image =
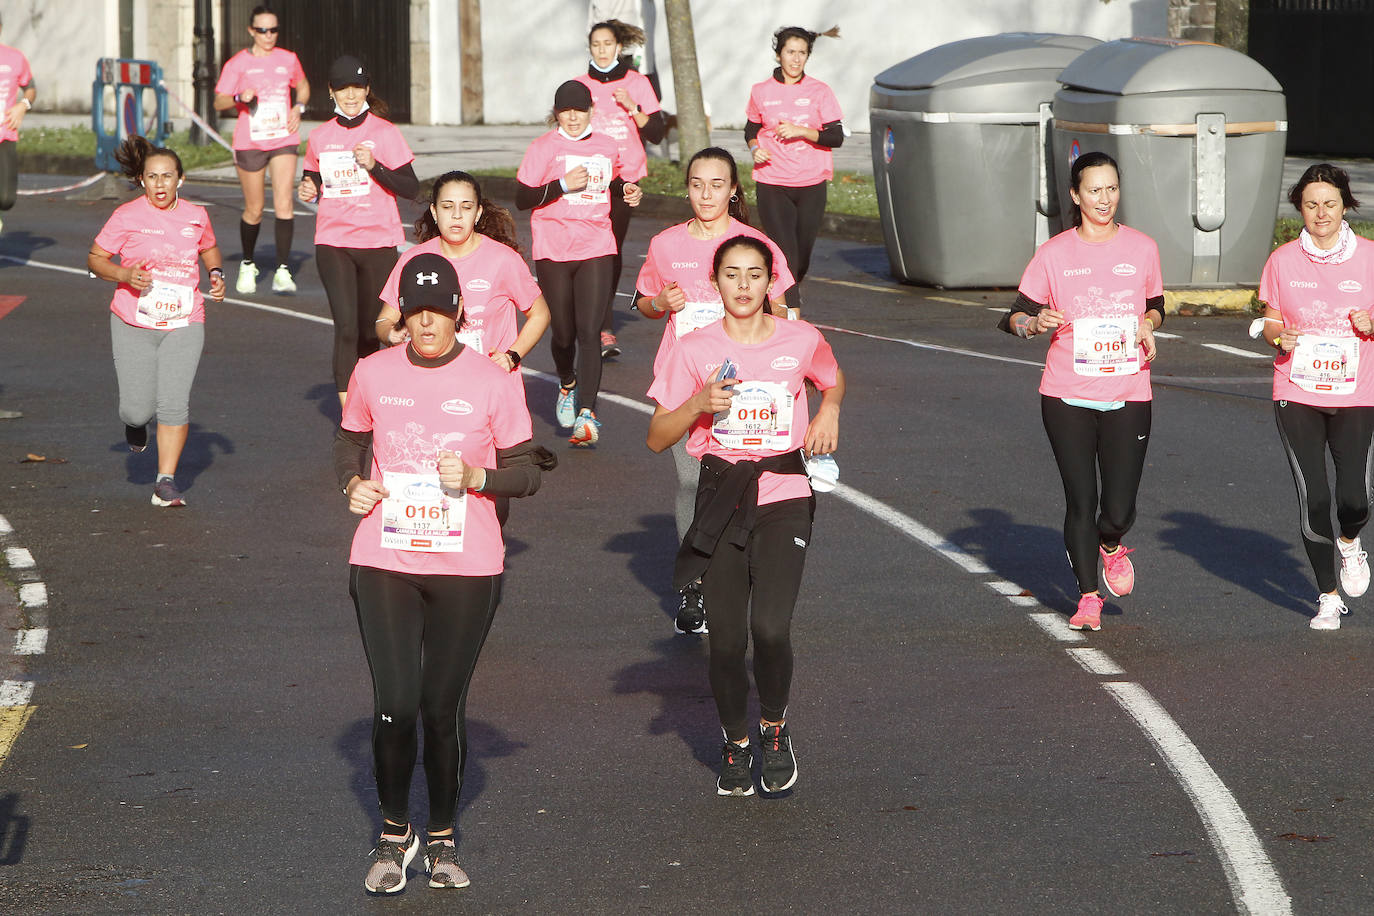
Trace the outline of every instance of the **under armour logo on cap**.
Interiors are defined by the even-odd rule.
[[[456,317],[460,310],[460,281],[452,262],[442,255],[434,252],[426,252],[411,259],[402,271],[398,291],[398,305],[403,317],[423,309],[429,309]]]
[[[418,285],[432,284],[437,285],[439,276],[437,271],[426,274],[418,271],[415,276],[417,286]]]

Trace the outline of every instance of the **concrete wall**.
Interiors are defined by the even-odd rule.
[[[19,49],[29,59],[38,93],[35,111],[89,111],[96,61],[102,56],[116,56],[119,47],[118,3],[106,0],[7,0],[0,7],[3,20],[0,42]]]
[[[784,0],[742,3],[735,0],[694,0],[692,7],[705,101],[714,125],[741,126],[750,85],[769,76],[776,63],[770,48],[772,31],[787,24],[822,30],[839,23],[843,38],[818,40],[807,72],[832,85],[851,129],[866,131],[868,95],[873,76],[886,67],[936,46],[961,39],[1013,30],[1083,34],[1105,40],[1131,36],[1166,37],[1169,0],[968,0]],[[577,0],[482,0],[485,109],[487,123],[542,121],[560,81],[586,71],[586,4]],[[674,110],[667,28],[659,0],[655,48],[668,111]]]

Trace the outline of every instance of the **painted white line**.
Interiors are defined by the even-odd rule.
[[[1025,589],[1016,583],[1005,580],[994,580],[983,583],[1000,594],[1007,596],[1019,596]]]
[[[46,648],[48,633],[46,628],[29,629],[19,630],[16,636],[14,654],[19,655],[39,655],[44,653]]]
[[[0,516],[0,535],[6,535],[13,534],[14,529],[5,517]]]
[[[1060,614],[1051,612],[1029,613],[1028,618],[1054,639],[1063,642],[1083,642],[1086,638],[1079,632],[1068,628],[1068,620]]]
[[[1221,861],[1238,908],[1243,913],[1279,916],[1292,913],[1291,902],[1275,869],[1242,809],[1197,748],[1163,707],[1140,684],[1111,681],[1102,685],[1137,723],[1188,794],[1200,816]]]
[[[1016,606],[1027,607],[1037,606],[1040,602],[1032,595],[1014,595],[1007,597],[1009,601]]]
[[[30,702],[34,687],[33,682],[23,682],[8,680],[0,681],[0,707],[28,706]]]
[[[21,606],[28,608],[38,608],[45,607],[47,603],[47,592],[45,583],[38,582],[22,584],[19,590],[19,599]]]
[[[1089,647],[1069,648],[1065,650],[1083,669],[1089,673],[1102,676],[1120,676],[1125,674],[1125,670],[1112,660],[1103,650]]]
[[[14,569],[24,569],[35,567],[35,562],[29,550],[25,548],[6,548],[5,552],[8,565]]]
[[[888,293],[898,293],[902,291],[900,287],[881,286],[837,279],[817,277],[812,277],[811,279],[828,284]]]
[[[0,255],[0,260],[24,266],[33,266],[86,277],[90,276],[89,271],[85,269],[78,269],[67,266],[4,255]]]
[[[926,343],[856,331],[849,329],[820,324],[813,325],[821,330],[901,344],[915,348],[1001,362],[1038,368],[1044,368],[1043,361],[1025,360],[958,348]]]
[[[923,297],[929,301],[966,306],[981,306],[982,303],[952,297],[930,296]],[[1005,312],[1005,307],[997,310]]]
[[[1154,333],[1155,338],[1172,339],[1180,339],[1181,335],[1156,330]]]
[[[1213,350],[1231,355],[1254,359],[1271,359],[1273,354],[1259,353],[1222,344],[1208,343],[1204,343],[1202,346]]]

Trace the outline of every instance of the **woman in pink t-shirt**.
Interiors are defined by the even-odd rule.
[[[784,27],[773,34],[773,50],[779,64],[771,78],[752,86],[746,111],[745,137],[753,157],[757,204],[763,228],[784,252],[797,284],[785,293],[788,307],[800,308],[800,283],[805,276],[826,207],[828,181],[833,177],[832,150],[841,146],[845,137],[839,104],[829,86],[804,72],[817,36],[838,37],[838,27],[821,34],[798,27]]]
[[[235,288],[240,295],[254,294],[259,273],[253,256],[265,206],[265,173],[270,170],[273,190],[275,244],[277,265],[272,278],[272,291],[282,293],[296,292],[289,262],[294,227],[292,195],[299,142],[298,128],[310,96],[310,87],[296,54],[277,46],[280,27],[276,13],[264,4],[253,8],[248,27],[251,45],[225,62],[215,88],[214,107],[220,111],[236,111],[237,117],[233,137],[234,158],[244,198],[240,229],[242,257]]]
[[[1266,310],[1256,324],[1275,351],[1273,398],[1277,426],[1296,484],[1301,520],[1300,530],[1319,588],[1318,609],[1309,626],[1318,630],[1337,630],[1346,609],[1337,585],[1353,598],[1366,593],[1371,573],[1359,536],[1370,515],[1368,469],[1374,462],[1374,326],[1371,322],[1371,298],[1374,294],[1374,243],[1355,235],[1343,217],[1358,206],[1345,171],[1326,162],[1309,167],[1290,191],[1289,200],[1303,217],[1301,236],[1273,251],[1263,271],[1258,294]],[[1338,539],[1331,523],[1332,490],[1326,472],[1328,451],[1335,469],[1334,492],[1340,535]]]
[[[725,739],[717,794],[745,796],[754,794],[748,710],[749,679],[745,660],[751,636],[754,644],[753,671],[759,699],[763,790],[773,793],[789,790],[798,777],[787,722],[792,667],[791,624],[811,531],[814,502],[802,452],[825,456],[837,448],[840,406],[845,390],[844,378],[824,337],[808,322],[779,320],[766,312],[774,268],[772,248],[754,237],[734,236],[716,247],[711,274],[725,304],[726,317],[681,339],[647,393],[657,402],[646,443],[659,453],[687,435],[689,453],[702,461],[694,518],[676,559],[673,582],[679,589],[698,579],[710,613],[710,681]],[[805,382],[809,379],[823,394],[815,419],[809,418]]]
[[[793,283],[784,255],[768,237],[750,225],[747,205],[740,191],[736,162],[728,152],[718,147],[709,147],[694,154],[686,169],[686,187],[694,218],[665,230],[651,239],[647,256],[636,283],[637,311],[651,319],[667,317],[663,337],[653,364],[655,375],[661,372],[679,338],[722,319],[726,310],[709,270],[716,249],[727,238],[743,235],[763,240],[773,251],[773,281],[770,294],[774,314],[784,317],[788,314],[781,296]],[[699,461],[687,453],[685,441],[680,440],[671,447],[678,479],[676,517],[679,539],[684,538],[692,517],[696,487],[700,469]],[[707,633],[705,608],[698,582],[691,582],[681,593],[675,627],[678,633]]]
[[[639,27],[615,19],[594,23],[588,32],[589,58],[587,73],[576,78],[591,90],[593,107],[592,130],[615,139],[620,151],[624,179],[638,183],[647,173],[647,160],[644,143],[661,143],[666,133],[666,122],[655,90],[646,75],[630,67],[629,58],[622,55],[624,47],[645,46],[646,36]],[[611,223],[616,246],[612,269],[612,282],[601,333],[602,358],[611,358],[621,351],[614,333],[613,307],[623,268],[622,251],[632,211],[621,196],[611,199]]]
[[[599,439],[601,424],[595,412],[601,377],[600,332],[611,281],[616,246],[610,220],[610,199],[621,196],[629,207],[637,207],[643,194],[637,184],[624,178],[618,145],[613,139],[592,129],[593,104],[590,90],[581,82],[569,79],[556,90],[550,121],[556,128],[536,139],[525,153],[517,173],[516,205],[520,210],[530,210],[536,274],[551,313],[551,350],[561,386],[555,403],[556,423],[571,430],[570,443],[577,447],[592,447]]]
[[[377,894],[400,893],[422,844],[409,819],[410,782],[417,755],[417,719],[424,730],[424,770],[430,795],[424,858],[431,888],[458,888],[470,884],[456,857],[454,829],[467,749],[465,722],[467,691],[500,597],[505,551],[494,498],[531,496],[539,487],[541,470],[553,467],[553,455],[531,444],[531,420],[523,398],[507,372],[457,339],[464,320],[460,279],[447,257],[428,252],[409,261],[400,281],[398,299],[409,342],[372,354],[355,366],[334,449],[335,472],[353,513],[361,517],[350,552],[350,587],[373,683],[372,752],[383,826],[365,878],[365,890]]]
[[[18,165],[17,144],[19,128],[36,98],[36,89],[28,60],[20,50],[0,44],[0,212],[9,211],[17,200]]]
[[[199,287],[199,265],[202,261],[209,272],[211,297],[222,302],[225,291],[221,257],[206,208],[178,199],[184,171],[175,151],[152,146],[142,135],[127,139],[115,154],[124,174],[144,190],[140,197],[119,207],[98,234],[88,254],[88,269],[98,278],[118,284],[111,302],[111,338],[119,391],[119,411],[129,449],[140,453],[147,447],[149,421],[157,415],[158,470],[151,502],[158,507],[184,507],[185,500],[175,483],[175,474],[189,433],[189,395],[204,343],[204,303]]]
[[[1053,334],[1040,387],[1042,419],[1062,478],[1066,501],[1064,540],[1081,594],[1070,628],[1100,630],[1103,603],[1097,574],[1100,556],[1107,590],[1118,597],[1132,592],[1135,570],[1121,541],[1135,520],[1137,495],[1145,461],[1152,416],[1149,364],[1156,354],[1154,332],[1163,322],[1163,287],[1157,246],[1148,236],[1117,223],[1115,216],[1120,197],[1117,163],[1105,153],[1089,151],[1073,162],[1070,179],[1075,225],[1041,245],[1021,279],[1018,298],[1000,326],[1026,339],[1042,333]]]
[[[346,396],[347,384],[357,360],[377,350],[374,317],[379,294],[397,260],[397,246],[405,240],[396,198],[413,199],[420,189],[410,148],[398,129],[383,117],[387,107],[369,90],[370,79],[361,60],[347,55],[338,58],[330,68],[329,86],[337,117],[316,128],[309,136],[304,173],[297,192],[301,202],[320,201],[316,221],[316,261],[334,320],[333,372],[341,404]]]

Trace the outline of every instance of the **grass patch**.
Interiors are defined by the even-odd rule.
[[[1293,217],[1282,217],[1277,220],[1275,225],[1273,247],[1275,248],[1298,237],[1303,227],[1303,223],[1301,219]],[[1354,233],[1367,239],[1374,240],[1374,221],[1356,220],[1350,220],[1350,228]]]
[[[96,134],[89,128],[83,127],[24,129],[19,144],[19,151],[24,155],[85,158],[94,160],[96,149]],[[198,146],[192,144],[189,131],[179,131],[168,136],[167,146],[176,151],[181,159],[185,170],[190,171],[229,163],[232,157],[229,152],[217,144]]]

